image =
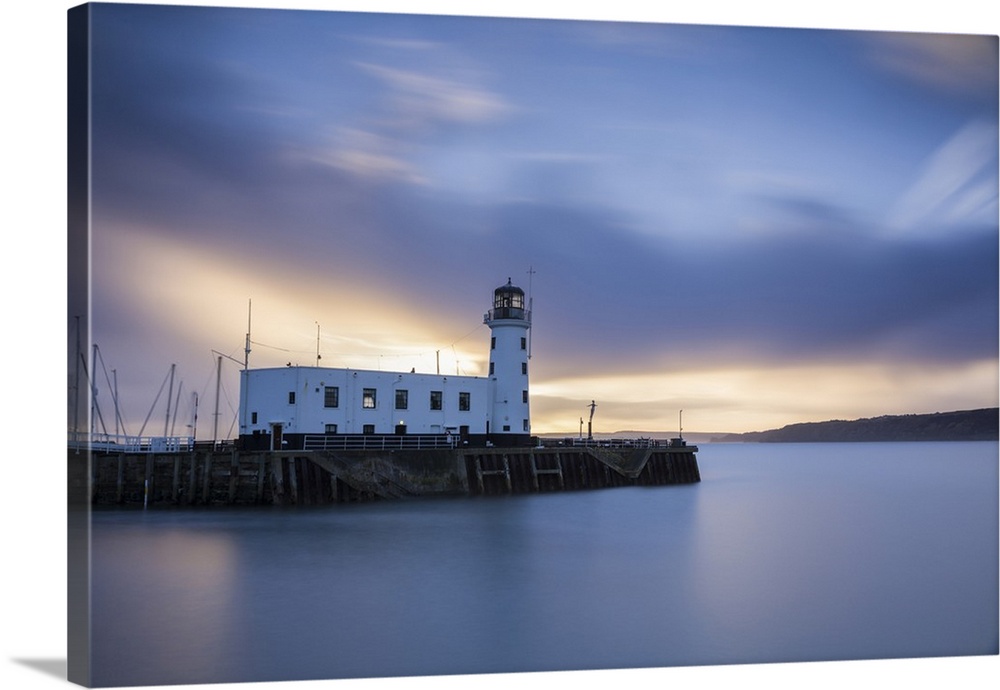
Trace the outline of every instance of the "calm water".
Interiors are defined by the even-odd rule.
[[[300,509],[108,511],[95,513],[93,535],[93,682],[98,685],[168,684],[879,658],[997,654],[998,646],[998,443],[919,444],[704,445],[699,456],[703,481],[699,485],[492,498],[427,500]]]

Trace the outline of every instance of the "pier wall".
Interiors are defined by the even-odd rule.
[[[637,449],[575,448],[475,448],[410,451],[197,451],[170,453],[69,452],[70,475],[87,482],[93,505],[162,506],[265,505],[307,505],[426,496],[494,495],[693,483],[701,480],[694,446],[677,448]]]

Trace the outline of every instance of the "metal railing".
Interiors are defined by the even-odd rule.
[[[145,436],[102,434],[92,434],[85,432],[68,432],[68,445],[70,449],[83,450],[87,449],[108,452],[139,453],[169,453],[190,452],[194,447],[194,438],[187,436]]]
[[[415,450],[449,448],[453,448],[457,445],[458,437],[453,435],[307,435],[303,436],[303,450]]]
[[[531,323],[531,311],[527,309],[519,307],[495,307],[484,314],[484,323],[496,320],[504,319],[521,320]]]
[[[543,439],[543,445],[547,446],[558,445],[576,447],[611,448],[618,449],[642,449],[653,448],[686,447],[686,443],[681,439],[623,438],[587,439],[577,438],[555,439]]]

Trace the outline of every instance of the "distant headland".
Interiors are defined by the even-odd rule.
[[[891,415],[847,421],[843,420],[793,424],[773,430],[718,435],[712,438],[712,442],[765,442],[770,443],[793,442],[896,442],[919,441],[964,441],[997,440],[1000,435],[1000,408],[993,408],[925,414]]]

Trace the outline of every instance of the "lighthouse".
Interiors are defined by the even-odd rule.
[[[529,385],[528,358],[528,332],[531,326],[531,313],[525,306],[525,295],[522,289],[513,285],[509,278],[507,283],[494,290],[493,308],[484,315],[484,323],[491,329],[489,368],[489,375],[492,391],[490,426],[487,433],[504,444],[518,445],[530,442]]]
[[[244,370],[241,379],[240,406],[240,442],[245,450],[318,450],[359,448],[484,446],[526,446],[531,444],[528,374],[531,315],[524,291],[509,281],[494,290],[492,307],[483,318],[491,332],[488,374],[475,376],[346,368],[318,366],[291,365]]]

